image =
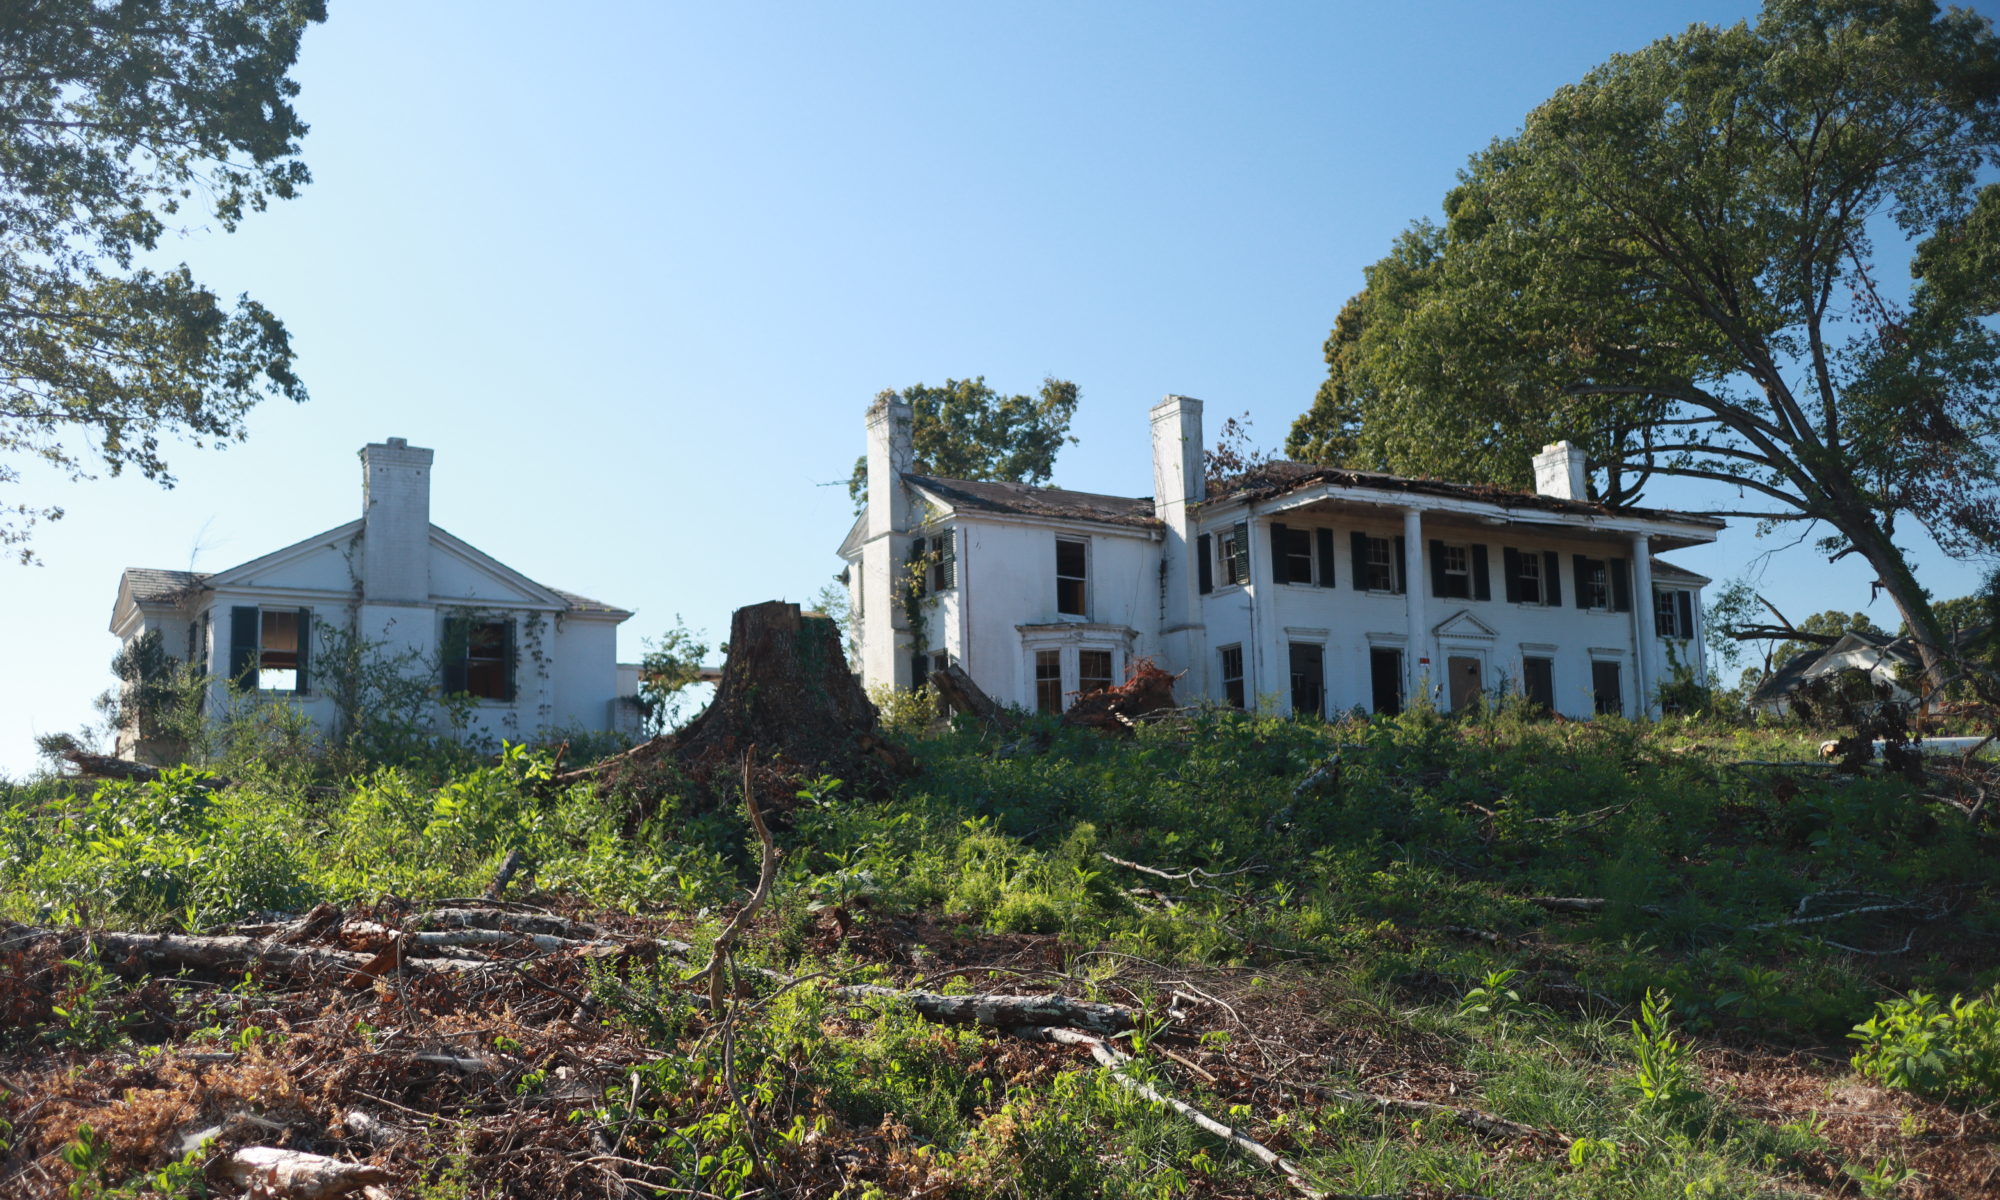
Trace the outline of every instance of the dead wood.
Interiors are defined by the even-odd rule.
[[[509,851],[485,893],[485,899],[490,901],[500,899],[508,885],[523,863],[522,852],[517,848]],[[565,740],[557,755],[556,766],[559,766],[562,749],[566,750],[568,744]]]
[[[1109,1035],[1136,1029],[1138,1015],[1134,1010],[1110,1004],[1075,1000],[1053,993],[1025,995],[946,995],[924,991],[905,990],[877,985],[852,985],[830,989],[832,995],[851,1000],[889,999],[908,1004],[923,1017],[945,1023],[972,1024],[1001,1029],[1028,1027],[1062,1027]]]
[[[218,1169],[224,1177],[256,1195],[264,1195],[286,1200],[335,1200],[373,1184],[388,1182],[392,1177],[385,1169],[367,1164],[350,1163],[314,1154],[272,1147],[246,1147],[223,1160]]]
[[[80,777],[145,782],[157,781],[162,775],[164,770],[154,766],[120,758],[87,752],[77,748],[63,750],[62,756],[73,766]],[[197,781],[194,786],[207,790],[214,790],[227,786],[228,781],[216,777]]]
[[[1254,1139],[1198,1110],[1185,1102],[1169,1096],[1123,1071],[1133,1060],[1099,1038],[1061,1027],[1030,1027],[1016,1030],[1016,1035],[1027,1039],[1087,1047],[1095,1060],[1112,1072],[1112,1077],[1119,1085],[1152,1102],[1170,1108],[1208,1133],[1222,1140],[1231,1147],[1281,1174],[1296,1190],[1313,1200],[1329,1200],[1329,1194],[1310,1185],[1297,1166]]]
[[[950,664],[930,674],[929,683],[940,700],[953,712],[969,715],[981,722],[1003,730],[1011,727],[1013,722],[1006,712],[981,689],[977,683],[956,663]]]
[[[581,941],[597,941],[605,936],[604,930],[598,926],[546,914],[524,913],[501,909],[445,907],[429,910],[419,915],[415,923],[422,927],[438,926],[449,929],[476,929],[535,933]]]
[[[1549,911],[1581,913],[1597,913],[1605,911],[1611,903],[1607,897],[1534,897],[1525,897],[1527,902]],[[1662,916],[1665,909],[1655,905],[1638,905],[1637,910],[1653,916]]]
[[[1063,723],[1118,734],[1130,734],[1139,719],[1176,708],[1172,687],[1178,677],[1159,668],[1147,657],[1132,660],[1126,680],[1120,684],[1079,695],[1062,714]]]
[[[11,942],[48,938],[67,943],[85,943],[112,972],[128,978],[152,974],[171,974],[187,968],[213,974],[239,976],[254,969],[280,975],[309,977],[332,973],[344,974],[351,984],[364,984],[398,969],[415,973],[480,969],[485,963],[454,960],[427,960],[421,964],[406,962],[398,949],[372,954],[317,947],[293,946],[237,935],[142,934],[107,931],[88,932],[8,924],[0,925],[0,936]]]
[[[761,860],[759,880],[749,900],[731,919],[713,943],[710,959],[703,972],[707,979],[711,1013],[721,1013],[724,1007],[725,968],[733,943],[768,898],[774,882],[778,857],[772,836],[755,798],[750,764],[754,749],[743,756],[743,799],[749,818],[761,844]]]

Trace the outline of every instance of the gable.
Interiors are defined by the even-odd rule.
[[[433,599],[445,603],[544,608],[562,612],[570,606],[565,598],[433,524],[430,539],[430,588]]]
[[[357,520],[307,538],[247,562],[209,576],[205,582],[210,589],[261,589],[352,594],[356,583],[356,540],[363,523]]]

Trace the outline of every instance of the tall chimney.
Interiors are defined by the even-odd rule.
[[[1564,440],[1544,447],[1533,459],[1537,493],[1554,498],[1580,501],[1588,499],[1588,480],[1587,457],[1584,451]]]
[[[409,446],[404,438],[391,438],[385,443],[367,444],[360,453],[364,467],[364,533],[360,568],[364,600],[380,604],[425,604],[429,599],[430,476],[434,450]]]
[[[1178,503],[1198,502],[1205,498],[1205,477],[1202,440],[1203,402],[1197,398],[1169,395],[1151,409],[1155,509]]]
[[[884,392],[876,398],[866,413],[867,448],[866,475],[868,490],[868,532],[871,537],[905,530],[909,524],[909,502],[902,478],[913,466],[912,407],[896,392]]]
[[[866,477],[868,486],[862,559],[862,596],[859,615],[862,678],[865,685],[905,689],[913,684],[912,654],[930,649],[910,645],[909,622],[902,599],[908,548],[904,535],[910,526],[910,498],[902,476],[912,468],[913,450],[911,406],[896,393],[884,392],[866,411]]]

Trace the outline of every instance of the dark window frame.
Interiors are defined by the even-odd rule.
[[[1243,646],[1239,643],[1218,648],[1225,703],[1238,709],[1247,709],[1246,664]]]
[[[1056,610],[1059,615],[1085,617],[1089,616],[1089,563],[1090,543],[1087,538],[1070,538],[1056,537],[1055,542],[1055,554]],[[1065,574],[1065,548],[1073,548],[1077,561],[1075,574]]]
[[[514,616],[488,613],[446,617],[442,660],[443,690],[448,694],[464,694],[478,700],[507,704],[518,700],[518,638]]]

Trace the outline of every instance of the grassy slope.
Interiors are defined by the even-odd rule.
[[[1425,714],[1328,727],[1221,715],[1116,741],[1040,727],[1010,742],[970,729],[918,742],[923,772],[891,800],[850,798],[831,780],[809,787],[786,833],[782,881],[744,952],[782,972],[960,988],[1047,988],[1182,1014],[1134,1046],[1154,1082],[1282,1149],[1325,1186],[1348,1193],[1659,1197],[1858,1193],[1922,1195],[1980,1196],[2000,1174],[1990,1123],[1854,1079],[1841,1040],[1882,999],[1909,988],[1966,993],[2000,982],[1992,836],[1903,781],[1736,764],[1806,753],[1809,739],[1665,726],[1530,723],[1508,715],[1456,723]],[[528,852],[543,902],[574,911],[623,910],[627,929],[711,933],[751,872],[740,819],[665,811],[633,838],[620,837],[617,798],[532,798],[539,761],[522,754],[434,786],[386,771],[325,798],[277,773],[210,796],[183,780],[71,798],[51,784],[16,789],[0,828],[0,913],[37,923],[196,928],[311,905],[475,894],[509,847]],[[732,1035],[735,1075],[752,1094],[780,1193],[1001,1194],[1041,1197],[1282,1194],[1283,1185],[1110,1081],[1077,1053],[927,1025],[893,1006],[850,1010],[809,982],[750,1010]],[[742,1133],[719,1086],[723,1050],[673,965],[628,978],[576,978],[604,1004],[586,1039],[612,1039],[643,1064],[584,1097],[539,1081],[501,1102],[426,1090],[418,1107],[444,1115],[395,1159],[437,1196],[507,1194],[508,1167],[491,1149],[496,1103],[623,1129],[617,1157],[658,1165],[646,1181],[744,1195]],[[19,954],[0,963],[8,1030],[9,1119],[27,1127],[53,1064],[102,1085],[103,1104],[61,1107],[61,1119],[120,1129],[115,1073],[254,1025],[244,1007],[147,1002],[82,970]],[[1484,1138],[1446,1119],[1414,1120],[1314,1097],[1314,1083],[1482,1108],[1578,1140]],[[1672,997],[1672,1028],[1695,1047],[1678,1098],[1647,1101],[1642,1081],[1674,1093],[1672,1061],[1645,1078],[1631,1020],[1648,989]],[[0,1170],[11,1185],[69,1180],[46,1108]],[[169,1158],[158,1144],[107,1149],[114,1184]],[[351,1098],[329,1090],[296,1098],[307,1126]],[[1594,913],[1547,912],[1534,896],[1603,898]],[[510,1027],[515,1045],[558,1036],[533,1022]]]

